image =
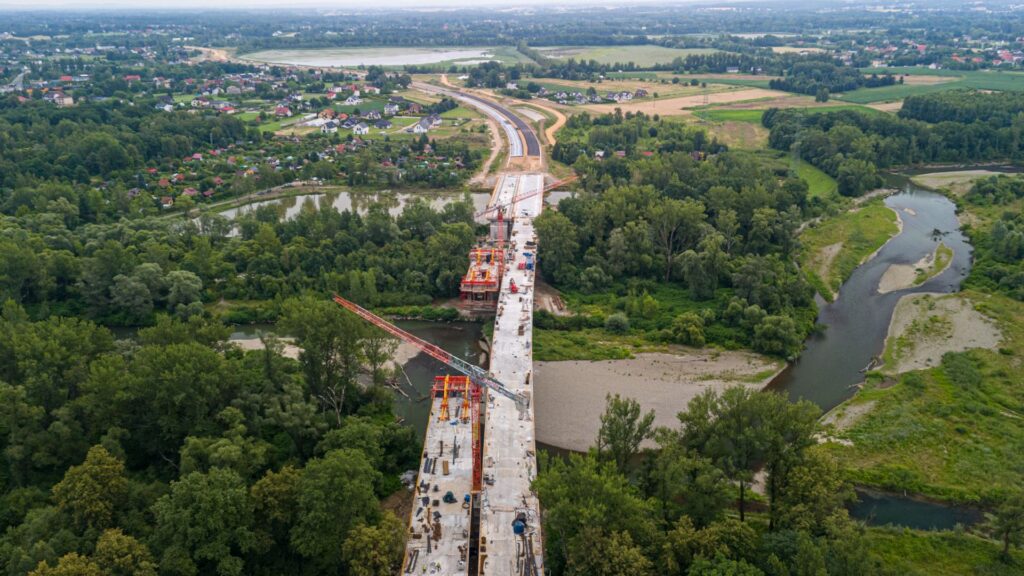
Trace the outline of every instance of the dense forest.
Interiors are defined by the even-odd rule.
[[[609,396],[595,447],[586,455],[544,462],[535,486],[545,510],[546,567],[558,576],[790,575],[867,576],[891,573],[869,552],[864,527],[848,519],[843,504],[853,498],[852,488],[842,480],[836,461],[815,447],[819,409],[806,401],[792,405],[781,396],[735,387],[720,394],[709,391],[697,397],[679,417],[678,428],[653,428],[653,412],[644,414],[636,401]],[[748,486],[758,469],[766,471],[767,499],[759,499],[754,515]],[[641,442],[653,439],[657,448],[640,450]]]
[[[838,66],[828,58],[820,60],[808,60],[798,61],[785,71],[785,77],[772,79],[769,84],[771,89],[814,95],[818,101],[827,101],[830,94],[854,90],[864,87],[869,88],[892,85],[898,81],[891,75],[877,75],[865,76],[858,69],[845,66]]]
[[[582,293],[585,302],[605,304],[611,313],[606,328],[622,331],[622,318],[652,339],[700,346],[707,342],[730,346],[750,346],[762,352],[787,356],[797,353],[814,320],[813,292],[792,262],[796,230],[807,206],[807,184],[768,160],[745,152],[731,152],[700,130],[640,114],[593,117],[583,114],[571,118],[553,152],[553,157],[572,164],[581,178],[583,193],[561,202],[558,211],[545,212],[537,221],[538,238],[544,245],[543,276],[563,290]],[[676,288],[675,303],[659,302],[655,293],[666,287]],[[552,322],[553,327],[574,328],[564,323]]]
[[[976,182],[961,201],[970,206],[996,210],[998,217],[991,226],[984,229],[971,227],[967,230],[974,248],[974,265],[965,284],[994,292],[1002,292],[1018,300],[1024,300],[1024,216],[1019,209],[1020,200],[1024,198],[1024,178],[1009,176],[992,176]]]
[[[913,119],[933,123],[948,121],[969,124],[980,122],[987,124],[996,129],[1014,127],[1019,133],[1024,122],[1019,116],[1024,110],[1024,92],[1007,92],[985,93],[969,90],[948,90],[936,93],[911,96],[905,99],[898,114],[902,118]]]
[[[229,330],[218,322],[195,314],[184,322],[165,316],[130,340],[116,340],[107,329],[83,320],[53,317],[33,323],[22,308],[8,299],[0,319],[0,441],[2,445],[0,568],[5,574],[43,576],[70,575],[324,574],[360,565],[363,574],[391,574],[402,554],[402,523],[378,507],[378,499],[398,489],[397,474],[415,464],[419,451],[412,429],[395,424],[390,391],[381,387],[391,349],[388,340],[322,297],[285,301],[282,322],[303,350],[297,362],[281,356],[281,343],[268,336],[265,351],[243,353],[226,343]]]
[[[255,310],[243,304],[247,301],[272,302],[307,290],[344,292],[364,303],[377,306],[420,304],[456,293],[468,251],[475,239],[470,202],[455,202],[436,212],[424,202],[411,202],[398,218],[390,215],[382,203],[369,206],[365,215],[307,206],[294,218],[283,222],[275,205],[261,208],[237,220],[238,236],[230,236],[232,224],[218,215],[205,215],[197,219],[145,219],[105,225],[78,225],[78,221],[61,214],[68,201],[58,198],[39,212],[0,220],[0,270],[4,270],[0,296],[23,305],[40,317],[53,312],[82,315],[116,325],[150,324],[160,311],[186,318],[203,310],[201,303],[227,299],[243,302],[230,318],[243,321],[275,316],[277,307],[260,303]]]
[[[934,162],[978,162],[1020,158],[1024,148],[1019,120],[1004,124],[976,119],[970,122],[960,122],[944,118],[933,124],[921,121],[849,110],[830,112],[768,109],[763,116],[762,123],[770,129],[769,144],[772,148],[792,153],[816,166],[837,179],[840,193],[849,196],[858,196],[878,185],[877,169],[903,165]],[[978,94],[979,106],[985,106],[985,95]],[[939,94],[933,97],[940,101],[946,100]],[[954,99],[959,97],[954,93],[947,98]]]

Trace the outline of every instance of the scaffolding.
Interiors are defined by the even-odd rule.
[[[504,253],[500,249],[488,247],[475,247],[469,251],[469,269],[460,284],[460,298],[463,306],[473,310],[492,310],[496,308],[504,269]]]

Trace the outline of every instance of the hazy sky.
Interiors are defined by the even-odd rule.
[[[0,9],[20,9],[24,10],[55,9],[127,8],[134,9],[193,9],[244,8],[267,9],[323,8],[368,10],[378,5],[381,9],[394,8],[456,7],[505,6],[604,5],[620,6],[643,3],[648,4],[655,3],[655,0],[558,0],[554,3],[550,0],[390,0],[378,3],[361,0],[150,0],[143,1],[135,0],[0,0]],[[712,0],[672,0],[672,4],[707,2]],[[0,31],[4,27],[0,21]]]

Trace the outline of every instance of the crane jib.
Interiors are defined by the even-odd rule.
[[[400,328],[356,304],[334,293],[333,299],[339,305],[395,337],[412,344],[428,355],[469,377],[479,385],[482,385],[512,400],[522,406],[528,402],[525,396],[512,391],[494,377],[491,373],[452,354],[435,345],[424,340]]]

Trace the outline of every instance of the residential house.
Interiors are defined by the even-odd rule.
[[[380,112],[376,110],[372,110],[363,115],[364,119],[369,120],[379,120],[383,117]]]
[[[292,112],[289,107],[285,106],[277,106],[275,110],[275,116],[280,117],[292,117]]]
[[[383,114],[386,116],[393,116],[399,113],[399,108],[398,104],[394,103],[386,103],[383,109]]]
[[[390,129],[393,123],[386,119],[382,119],[377,121],[374,125],[377,129],[382,130]]]
[[[365,135],[369,133],[369,126],[363,122],[359,122],[358,124],[353,127],[353,133],[357,135]]]
[[[333,134],[337,132],[339,127],[338,123],[332,120],[327,122],[321,126],[321,132],[324,134]]]
[[[44,99],[59,107],[69,107],[74,105],[74,100],[72,96],[63,92],[56,91],[58,92],[50,92],[45,95]]]
[[[357,105],[361,103],[362,99],[357,95],[352,95],[345,99],[345,105]]]

